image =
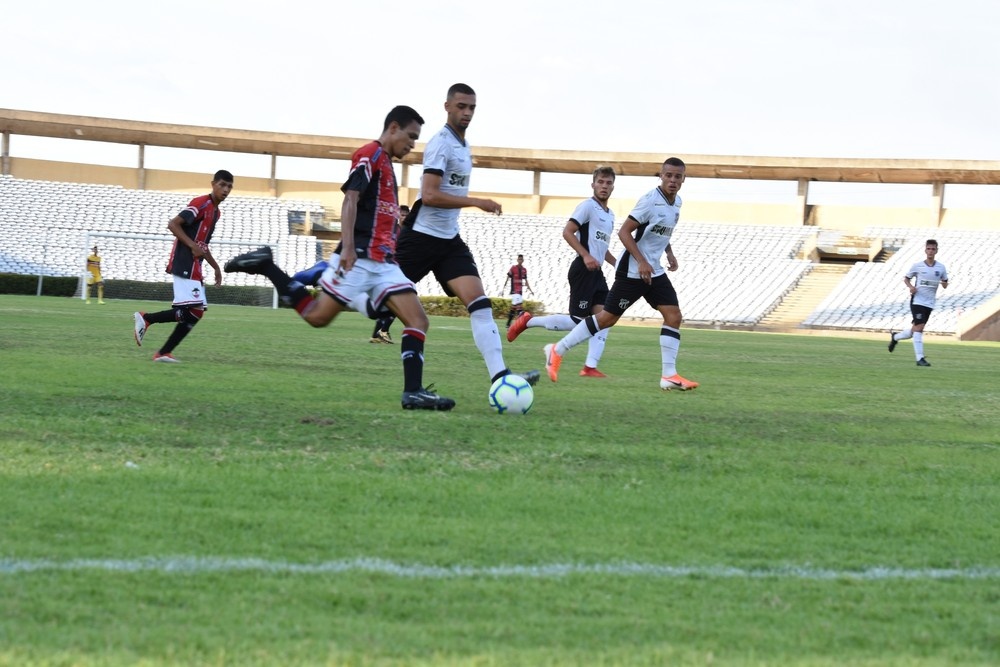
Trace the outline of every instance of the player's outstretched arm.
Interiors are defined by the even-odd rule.
[[[444,209],[475,207],[489,213],[502,214],[502,207],[498,202],[488,199],[454,195],[442,191],[440,186],[442,181],[441,175],[432,173],[424,173],[421,182],[421,201],[426,205]]]

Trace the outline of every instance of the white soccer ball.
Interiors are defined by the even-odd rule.
[[[500,414],[526,414],[533,405],[533,388],[523,377],[512,374],[508,374],[493,382],[489,392],[489,404]]]

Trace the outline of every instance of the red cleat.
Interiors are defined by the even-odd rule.
[[[525,331],[528,321],[532,318],[532,314],[528,311],[524,311],[515,319],[507,330],[507,338],[508,342],[513,342],[519,335]]]

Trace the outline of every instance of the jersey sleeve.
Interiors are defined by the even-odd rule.
[[[200,196],[191,200],[187,206],[178,214],[185,223],[192,223],[197,219],[199,212],[200,200],[203,198]]]
[[[629,214],[629,216],[641,224],[649,223],[652,213],[652,198],[647,194],[641,197],[637,202],[635,206]]]
[[[569,219],[579,227],[583,226],[585,223],[589,222],[590,214],[592,207],[589,201],[583,201],[577,205]]]
[[[375,153],[379,151],[380,147],[374,143],[359,148],[352,157],[352,163],[351,172],[346,182],[342,185],[341,190],[345,193],[352,190],[361,193],[367,189],[372,180],[372,174],[375,167]]]
[[[450,148],[447,142],[440,139],[439,136],[436,136],[426,145],[423,160],[423,169],[424,173],[430,173],[443,176],[447,167],[450,152]]]

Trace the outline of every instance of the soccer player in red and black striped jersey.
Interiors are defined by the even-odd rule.
[[[423,386],[423,351],[429,321],[418,297],[414,283],[405,276],[395,260],[399,210],[397,184],[391,159],[402,159],[413,149],[424,123],[423,118],[409,106],[396,106],[386,116],[380,138],[363,146],[352,155],[350,176],[342,187],[345,196],[341,212],[341,242],[319,280],[320,292],[315,298],[301,281],[296,280],[274,264],[270,248],[266,246],[233,258],[226,263],[225,271],[265,275],[307,323],[315,327],[326,327],[344,310],[355,310],[370,316],[387,307],[404,323],[400,345],[404,380],[401,404],[404,409],[451,410],[456,401],[438,395]]]
[[[509,312],[506,326],[509,328],[513,319],[518,316],[523,312],[523,294],[525,288],[533,294],[527,276],[527,269],[523,266],[524,258],[522,254],[518,254],[516,259],[517,263],[510,268],[505,279],[504,285],[502,289],[506,288],[507,281],[509,280],[511,284],[511,297],[512,307]]]
[[[134,312],[134,334],[137,345],[141,345],[149,326],[158,323],[176,322],[176,326],[164,344],[153,356],[153,361],[178,363],[171,353],[202,318],[207,307],[202,263],[207,260],[215,272],[214,285],[222,284],[222,271],[208,248],[221,214],[218,207],[231,193],[234,183],[233,175],[229,171],[220,170],[213,176],[211,193],[194,198],[180,213],[168,222],[168,228],[175,238],[166,270],[173,276],[174,297],[171,309],[153,313]]]

